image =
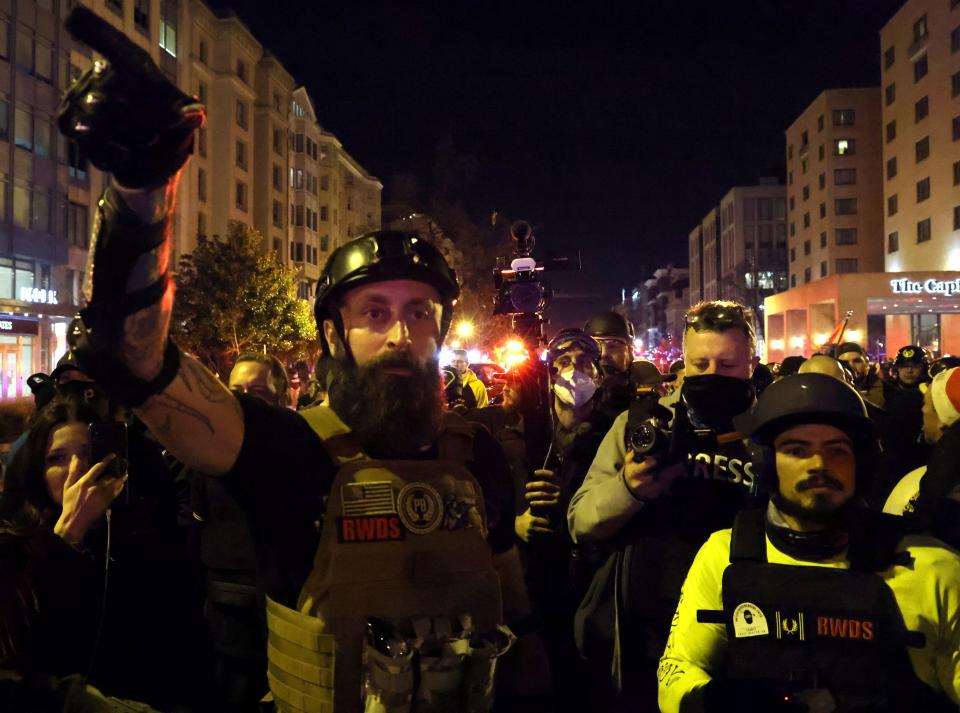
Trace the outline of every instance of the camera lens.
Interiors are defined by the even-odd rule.
[[[651,423],[641,423],[634,431],[631,435],[631,445],[634,451],[638,453],[647,453],[655,448],[657,441],[658,433],[656,428]]]
[[[537,282],[532,282],[516,283],[510,286],[510,302],[512,303],[514,312],[523,313],[531,313],[539,311],[543,306],[544,295],[542,286]]]

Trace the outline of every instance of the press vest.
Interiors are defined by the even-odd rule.
[[[910,555],[895,552],[900,538],[898,527],[878,514],[859,548],[850,547],[850,569],[771,564],[767,562],[763,511],[745,511],[738,516],[731,535],[730,564],[724,571],[722,583],[723,612],[698,611],[698,621],[727,625],[726,679],[764,679],[782,684],[785,696],[804,689],[821,688],[829,689],[841,711],[953,710],[948,701],[915,676],[906,647],[924,645],[923,634],[907,631],[893,592],[876,573],[901,562],[896,558]]]
[[[496,630],[502,621],[500,585],[486,540],[486,521],[482,489],[464,464],[472,458],[472,427],[455,415],[449,413],[438,441],[438,460],[373,460],[357,447],[347,428],[330,408],[320,405],[301,412],[339,466],[328,499],[313,568],[301,590],[297,610],[267,599],[268,679],[278,710],[311,713],[353,713],[362,710],[364,643],[368,619],[374,617],[422,633],[425,628],[447,626],[452,620],[481,632]],[[455,700],[456,672],[424,672],[421,660],[421,689],[431,674],[431,685],[447,690],[447,701]],[[482,710],[461,701],[445,707],[419,704],[417,710]]]

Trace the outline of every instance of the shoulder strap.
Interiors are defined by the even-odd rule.
[[[368,458],[352,436],[349,428],[329,406],[322,404],[304,409],[298,412],[307,422],[310,427],[321,439],[325,448],[336,463],[340,465],[350,462]]]
[[[851,570],[863,572],[880,572],[895,564],[904,563],[904,558],[909,559],[909,554],[905,552],[901,553],[897,551],[898,545],[907,532],[908,522],[902,517],[868,510],[864,510],[852,525],[848,556]]]
[[[765,511],[758,509],[740,511],[736,516],[732,530],[730,550],[730,562],[751,561],[761,563],[767,563],[765,523]]]
[[[458,414],[448,410],[444,415],[444,419],[438,439],[438,459],[463,463],[467,463],[473,461],[474,428],[481,426],[471,423]]]

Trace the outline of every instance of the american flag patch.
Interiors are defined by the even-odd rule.
[[[387,481],[377,482],[353,483],[343,485],[341,489],[342,503],[342,515],[348,517],[396,513],[395,495],[391,482]]]

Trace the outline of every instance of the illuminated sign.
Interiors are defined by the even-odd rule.
[[[933,277],[922,282],[911,280],[908,278],[895,279],[890,281],[892,292],[895,294],[941,294],[947,297],[960,294],[960,278],[951,280],[938,280]]]
[[[57,304],[57,291],[36,288],[20,287],[19,299],[26,302],[48,304]]]
[[[2,316],[0,319],[0,333],[9,333],[35,335],[39,334],[39,327],[38,323],[32,320]]]

